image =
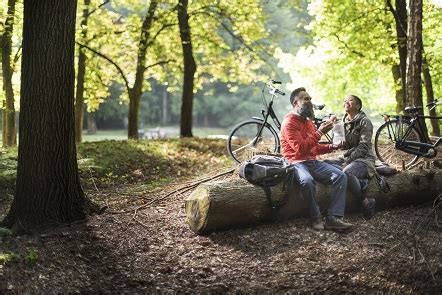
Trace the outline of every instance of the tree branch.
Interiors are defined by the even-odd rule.
[[[131,89],[128,80],[120,66],[107,56],[88,46],[77,41],[76,40],[76,45],[77,43],[80,47],[85,48],[89,50],[95,54],[103,58],[109,62],[113,65],[114,65],[116,69],[117,69],[125,83],[127,90],[129,93]]]
[[[392,5],[391,0],[387,0],[386,2],[388,7],[390,11],[393,15],[396,21],[399,25],[401,29],[405,36],[407,36],[407,33],[404,27],[403,26],[402,22],[400,21],[399,16],[398,16],[396,11]]]
[[[103,6],[110,2],[110,0],[106,0],[98,6],[87,14],[86,17],[88,17],[99,9]]]
[[[341,40],[338,34],[336,33],[334,33],[333,36],[335,36],[340,43],[348,50],[352,53],[353,53],[358,56],[362,58],[366,58],[365,55],[349,47],[348,44]]]
[[[172,59],[165,61],[161,61],[147,66],[145,67],[145,71],[150,68],[160,65],[165,64],[167,64],[171,62],[175,61],[177,60]]]
[[[177,23],[169,23],[171,24],[166,24],[161,27],[152,38],[149,39],[151,39],[146,45],[146,47],[148,47],[152,45],[160,33],[165,29],[169,27],[171,27],[179,24]]]

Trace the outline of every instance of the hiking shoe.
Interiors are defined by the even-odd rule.
[[[375,206],[376,202],[374,198],[368,198],[366,207],[363,207],[362,214],[363,212],[363,217],[367,220],[369,220],[374,216],[375,212]]]
[[[324,224],[322,220],[323,219],[319,217],[317,218],[313,218],[311,221],[311,226],[313,230],[320,231],[324,230]]]
[[[351,229],[353,226],[352,224],[345,222],[340,218],[335,216],[328,216],[325,223],[324,228],[327,230],[339,231],[343,231]]]

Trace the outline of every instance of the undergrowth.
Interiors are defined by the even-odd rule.
[[[96,142],[84,142],[77,146],[77,156],[81,182],[84,187],[107,187],[119,185],[134,184],[142,185],[148,188],[154,188],[185,176],[194,176],[212,170],[216,170],[231,164],[231,162],[226,155],[224,140],[197,138],[177,139],[140,140],[118,141],[112,140]],[[12,188],[15,184],[17,161],[17,148],[1,150],[0,159],[0,188]]]

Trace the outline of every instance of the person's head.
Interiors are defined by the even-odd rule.
[[[305,88],[301,87],[294,90],[293,90],[290,96],[290,101],[293,108],[296,113],[301,116],[305,118],[314,118],[313,104],[312,104],[310,95],[307,93]]]
[[[360,98],[355,95],[349,95],[345,98],[344,103],[344,109],[346,113],[353,113],[355,114],[361,111],[362,107],[362,101]]]

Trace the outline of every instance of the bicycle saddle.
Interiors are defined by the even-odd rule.
[[[422,110],[424,108],[421,106],[415,106],[411,107],[407,107],[403,110],[407,113],[414,113],[418,111],[418,110]]]

